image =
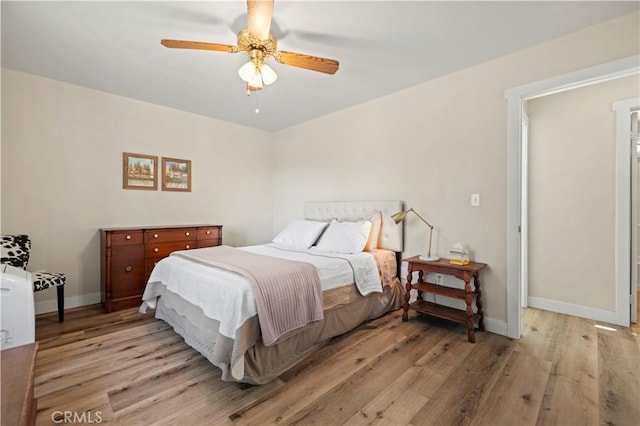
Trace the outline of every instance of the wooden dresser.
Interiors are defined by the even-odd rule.
[[[154,227],[101,228],[101,299],[106,312],[110,312],[141,305],[141,298],[147,281],[156,263],[174,251],[181,250],[217,246],[222,244],[222,226],[218,225],[175,225],[177,226]]]
[[[37,402],[34,396],[34,373],[38,342],[0,350],[1,356],[0,362],[1,368],[1,420],[0,424],[16,426],[35,425]]]

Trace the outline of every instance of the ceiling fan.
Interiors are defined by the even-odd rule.
[[[237,46],[223,44],[193,41],[162,39],[161,44],[168,48],[177,48],[218,51],[230,53],[246,52],[251,60],[241,67],[238,72],[241,79],[246,82],[247,95],[254,91],[262,90],[263,86],[271,84],[277,79],[277,74],[264,62],[267,57],[271,56],[279,63],[329,74],[336,74],[340,63],[336,60],[297,53],[277,50],[277,40],[270,32],[271,21],[273,9],[273,0],[247,0],[247,28],[240,31],[237,36]]]

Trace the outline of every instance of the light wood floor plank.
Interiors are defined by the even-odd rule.
[[[49,394],[59,395],[66,392],[77,392],[75,384],[79,382],[85,385],[95,382],[98,387],[105,381],[117,383],[117,380],[124,380],[128,378],[139,378],[133,374],[140,374],[146,370],[150,360],[164,359],[172,360],[177,353],[177,363],[190,361],[190,353],[185,353],[186,349],[181,339],[174,335],[167,335],[157,340],[153,339],[139,340],[137,346],[133,347],[130,344],[121,348],[121,352],[117,354],[107,352],[104,359],[95,358],[95,353],[89,361],[84,354],[78,358],[79,362],[68,362],[57,368],[36,375],[36,397],[41,398]],[[159,368],[163,363],[154,361],[154,367]],[[120,367],[126,363],[127,369],[120,369]]]
[[[591,388],[587,388],[578,384],[574,381],[557,376],[551,375],[548,381],[547,386],[544,392],[543,402],[540,408],[536,424],[553,426],[558,425],[583,425],[587,426],[599,423],[599,402],[598,391]]]
[[[337,424],[409,424],[554,425],[595,424],[640,425],[640,347],[638,326],[613,332],[595,329],[595,322],[533,309],[524,310],[524,335],[519,341],[488,333],[476,333],[477,344],[467,343],[465,328],[451,323],[414,317],[403,324],[399,310],[364,324],[352,332],[336,338],[267,385],[253,386],[221,381],[221,373],[161,321],[132,309],[104,315],[100,306],[70,309],[60,325],[54,313],[37,317],[36,336],[41,345],[36,364],[35,393],[38,398],[37,425],[52,425],[52,415],[67,410],[94,417],[99,411],[102,424],[125,425]]]
[[[200,390],[201,387],[206,388],[208,382],[219,379],[219,375],[211,369],[204,374],[168,388],[162,388],[158,389],[155,395],[137,404],[132,405],[114,414],[114,423],[126,425],[158,425],[183,424],[181,418],[185,417],[190,411],[191,404],[198,402],[198,398],[205,398],[209,397],[206,393]],[[180,409],[180,407],[190,407],[186,409]]]
[[[164,330],[172,330],[168,324],[156,321],[151,323],[132,326],[129,328],[117,331],[111,332],[106,336],[98,336],[91,338],[84,338],[84,336],[77,336],[77,333],[72,333],[76,338],[64,343],[57,342],[55,346],[38,350],[38,354],[40,358],[39,367],[43,367],[50,362],[66,362],[65,357],[75,357],[82,353],[91,353],[97,350],[104,350],[112,346],[120,345],[124,341],[137,339],[160,332]]]
[[[381,353],[391,349],[397,344],[419,333],[419,328],[414,325],[406,329],[412,330],[409,337],[392,325],[366,334],[366,337],[350,345],[343,345],[341,349],[331,356],[320,361],[312,368],[301,371],[294,380],[289,380],[289,386],[285,387],[282,392],[265,402],[252,407],[246,412],[233,414],[235,421],[240,424],[256,424],[288,422],[295,415],[344,381],[347,377],[365,367]]]
[[[409,391],[415,392],[429,399],[448,381],[452,373],[457,369],[461,368],[460,362],[468,356],[477,347],[463,338],[461,339],[454,335],[449,334],[443,339],[427,351],[423,357],[415,363],[413,367],[405,373]],[[478,333],[476,337],[478,339],[478,343],[489,337],[487,333]],[[463,329],[459,329],[464,335]]]
[[[425,349],[434,345],[447,333],[446,329],[432,328],[428,331],[420,332],[395,345],[380,353],[366,365],[347,377],[337,386],[297,413],[289,420],[293,424],[342,424],[346,422],[369,402],[385,391],[406,370],[422,357]],[[374,417],[392,419],[385,413],[385,409],[377,409]],[[402,394],[397,394],[388,400],[390,406],[394,403],[395,398],[402,398]]]
[[[203,388],[207,398],[200,398],[200,403],[196,404],[189,403],[194,407],[188,414],[178,417],[177,420],[181,420],[181,424],[209,424],[213,425],[228,424],[232,424],[233,422],[228,413],[237,408],[256,405],[272,397],[283,389],[287,385],[282,381],[277,379],[267,384],[259,386],[240,385],[233,383],[227,383],[228,386],[223,390],[216,392],[209,389],[214,385],[210,383],[208,388]]]
[[[430,320],[449,329],[435,344],[425,345],[427,352],[412,365],[404,366],[405,370],[393,382],[350,418],[344,424],[407,424],[423,406],[438,388],[447,380],[453,369],[459,368],[458,364],[459,360],[471,352],[474,347],[464,338],[465,332],[463,327],[452,327],[436,320]],[[485,336],[478,334],[477,338],[480,342]]]
[[[538,417],[538,423],[546,425],[565,424],[589,424],[590,419],[599,418],[598,395],[598,347],[597,330],[594,322],[575,317],[565,316],[559,316],[557,320],[558,337],[560,344],[554,346],[551,371]],[[566,401],[562,406],[558,406],[558,401]]]
[[[560,333],[562,329],[562,322],[565,317],[564,315],[546,311],[542,311],[531,308],[522,310],[528,312],[533,311],[534,317],[530,319],[531,323],[523,330],[522,338],[516,342],[515,349],[535,357],[547,360],[552,362],[556,351],[556,347],[561,343],[559,339]]]
[[[560,323],[563,325],[560,334],[560,340],[561,344],[557,345],[555,354],[553,358],[553,374],[574,382],[579,385],[590,388],[597,389],[598,362],[598,347],[597,330],[594,325],[584,321],[583,319],[576,317],[564,316]]]
[[[365,339],[371,339],[371,334],[380,332],[387,329],[394,330],[399,329],[400,313],[398,310],[368,322],[348,333],[338,336],[331,340],[331,343],[314,352],[307,357],[304,362],[299,363],[280,376],[280,379],[286,382],[294,379],[308,370],[316,368],[317,364],[324,363],[338,352],[342,352],[348,347],[356,344]],[[411,324],[411,327],[404,327],[397,332],[405,336],[412,331],[421,328],[421,324]]]
[[[440,340],[431,346],[430,350],[412,365],[408,367],[388,386],[347,420],[344,424],[353,425],[404,424],[409,422],[428,400],[429,389],[438,388],[437,380],[446,380],[455,364],[455,360],[458,355],[454,348],[465,348],[467,353],[474,347],[461,339],[452,339],[452,331],[442,334]]]
[[[552,362],[534,357],[521,352],[513,351],[508,360],[498,379],[481,404],[477,414],[470,422],[474,425],[483,425],[490,424],[495,421],[495,412],[499,411],[505,414],[500,420],[503,424],[512,425],[535,424],[551,369]]]
[[[417,425],[446,424],[469,424],[472,418],[476,416],[482,399],[486,397],[486,393],[501,373],[514,347],[509,344],[509,339],[498,335],[488,334],[486,338],[477,344],[473,351],[463,359],[459,360],[458,368],[452,372],[445,383],[437,390],[429,401],[412,419],[411,423]]]
[[[635,342],[622,335],[612,336],[600,331],[598,337],[599,359],[598,358],[599,372],[600,420],[602,424],[613,425],[640,425],[640,352]]]

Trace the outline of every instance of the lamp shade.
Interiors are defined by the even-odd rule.
[[[266,64],[262,64],[260,68],[260,72],[262,76],[262,80],[265,85],[269,85],[276,81],[277,77],[278,77],[274,70]]]
[[[248,83],[252,83],[257,77],[261,77],[254,63],[251,61],[243,65],[238,71],[240,78],[244,81]]]
[[[391,218],[396,224],[398,224],[403,221],[406,216],[407,212],[405,211],[401,211],[392,215]]]
[[[262,77],[259,72],[254,75],[252,80],[248,82],[248,85],[255,88],[261,89],[263,86],[263,82]]]

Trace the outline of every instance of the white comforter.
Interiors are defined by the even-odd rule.
[[[173,255],[161,260],[155,267],[151,274],[143,296],[142,312],[147,306],[155,308],[157,296],[161,296],[165,289],[179,295],[185,300],[201,308],[205,316],[217,320],[220,324],[219,332],[226,337],[235,338],[236,332],[246,320],[257,314],[255,299],[249,282],[237,274],[191,261],[178,255]],[[265,245],[245,247],[241,249],[257,254],[313,263],[318,271],[323,291],[355,283],[362,296],[375,292],[382,292],[382,286],[377,266],[373,257],[370,253],[344,254],[322,251],[315,249],[302,250],[285,245],[272,243]]]

